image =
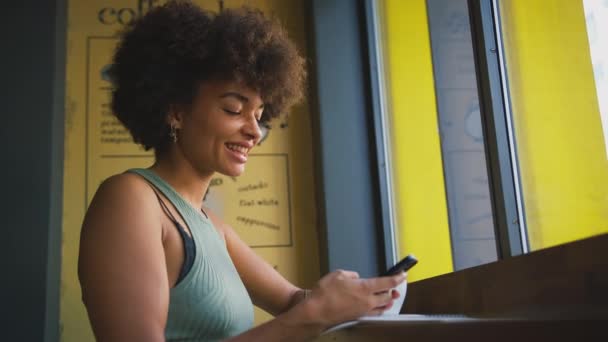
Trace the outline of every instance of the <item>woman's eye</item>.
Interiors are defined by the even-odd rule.
[[[263,115],[263,111],[260,111],[259,114],[256,115],[256,119],[259,123],[262,119]]]
[[[229,110],[224,108],[223,110],[227,113],[231,115],[239,115],[240,113],[239,111],[235,111]]]

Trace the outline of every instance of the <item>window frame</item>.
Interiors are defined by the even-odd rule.
[[[388,103],[386,97],[386,83],[384,75],[384,58],[381,43],[382,32],[380,20],[379,2],[374,0],[364,0],[366,21],[371,98],[372,102],[372,111],[374,126],[376,154],[377,158],[376,163],[378,178],[378,186],[380,201],[382,236],[384,242],[385,266],[388,269],[398,261],[397,238],[393,191],[393,178],[391,162],[391,152],[389,140],[390,132],[388,113]]]
[[[490,190],[494,218],[499,260],[529,252],[523,202],[521,195],[521,186],[515,137],[513,132],[508,87],[508,79],[506,78],[503,47],[500,38],[500,17],[496,0],[468,0],[469,11],[479,94],[480,110],[488,170]]]

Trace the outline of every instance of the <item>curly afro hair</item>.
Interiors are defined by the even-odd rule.
[[[217,14],[204,11],[189,1],[170,1],[164,5],[154,8],[126,28],[116,49],[110,73],[113,82],[112,109],[115,115],[130,132],[135,142],[141,144],[146,150],[153,149],[158,153],[164,150],[168,144],[169,127],[166,119],[171,107],[191,105],[201,82],[209,80],[228,80],[241,82],[259,93],[265,105],[261,122],[265,123],[283,113],[303,96],[303,87],[306,75],[304,61],[282,27],[276,21],[265,18],[261,11],[249,8],[227,9]]]

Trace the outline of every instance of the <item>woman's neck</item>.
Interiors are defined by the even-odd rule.
[[[191,205],[195,208],[201,208],[204,197],[214,173],[210,172],[206,174],[195,169],[189,161],[182,157],[178,156],[174,153],[167,153],[162,156],[157,156],[155,164],[150,169],[168,183]]]

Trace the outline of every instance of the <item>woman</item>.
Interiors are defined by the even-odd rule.
[[[201,204],[214,172],[236,177],[244,171],[248,154],[261,138],[260,125],[277,116],[301,97],[305,75],[304,62],[281,28],[258,11],[249,9],[227,10],[215,15],[204,12],[189,2],[173,1],[150,11],[127,29],[115,53],[111,72],[114,83],[112,107],[117,117],[129,130],[136,142],[155,152],[156,162],[148,169],[135,169],[109,178],[100,186],[86,214],[81,234],[79,273],[83,297],[96,338],[101,341],[193,341],[230,339],[236,341],[304,340],[314,338],[330,326],[365,315],[378,314],[389,307],[398,294],[390,290],[403,281],[406,275],[361,280],[355,272],[337,271],[324,276],[312,291],[299,289],[285,279],[251,250],[222,220]],[[252,329],[254,304],[275,315],[275,319]]]

